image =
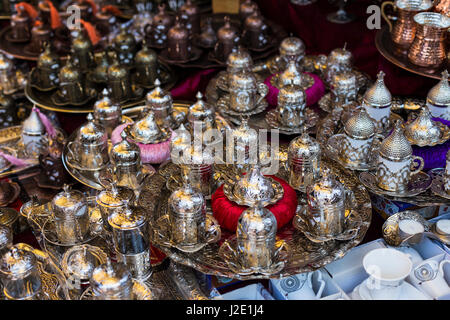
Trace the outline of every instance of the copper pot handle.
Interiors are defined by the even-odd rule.
[[[381,12],[382,16],[385,20],[387,23],[389,27],[389,31],[392,32],[392,27],[393,29],[392,23],[390,20],[390,19],[385,13],[385,8],[387,5],[391,5],[394,9],[395,12],[396,8],[394,1],[386,1],[381,4]]]

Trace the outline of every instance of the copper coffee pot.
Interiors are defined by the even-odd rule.
[[[408,49],[414,39],[416,31],[416,24],[413,17],[418,13],[429,10],[432,6],[432,1],[428,0],[396,0],[395,2],[391,1],[386,1],[382,3],[382,15],[389,27],[392,41],[403,50]],[[385,7],[391,5],[397,13],[397,16],[393,24],[385,12]]]
[[[450,18],[438,13],[423,12],[415,15],[414,19],[417,24],[417,29],[415,38],[408,51],[408,57],[409,61],[419,66],[432,68],[436,68],[442,65],[446,61],[447,57],[445,44],[448,29],[450,26]]]

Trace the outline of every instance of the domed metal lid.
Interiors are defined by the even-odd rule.
[[[141,226],[147,222],[147,216],[144,210],[140,208],[136,207],[130,207],[128,200],[124,205],[117,209],[112,214],[108,216],[108,222],[111,227],[116,229],[125,230],[133,229],[137,228]]]
[[[51,50],[51,45],[47,43],[44,50],[39,56],[37,63],[37,67],[40,68],[46,68],[56,70],[60,68],[59,56]]]
[[[144,44],[143,43],[143,48],[139,51],[136,54],[135,59],[135,63],[138,64],[154,64],[158,62],[158,56],[156,52]]]
[[[114,46],[119,49],[127,47],[127,48],[134,49],[136,46],[136,40],[131,32],[125,27],[124,26],[113,40]]]
[[[306,96],[305,92],[302,87],[301,87],[297,85],[286,85],[288,86],[284,86],[279,90],[278,97],[278,105],[293,104],[300,105],[304,105],[306,108]]]
[[[108,68],[108,80],[111,81],[118,81],[128,77],[129,73],[128,69],[124,66],[120,64],[119,64],[118,60],[115,60]]]
[[[168,104],[172,104],[172,97],[170,93],[161,88],[161,83],[159,79],[156,79],[154,83],[155,84],[155,88],[146,95],[146,102],[148,106],[151,110],[155,105],[157,109],[158,108],[162,105]]]
[[[238,89],[236,90],[243,89],[254,89],[257,87],[257,83],[255,75],[253,73],[246,70],[242,70],[242,71],[235,73],[231,74],[230,81],[230,86],[233,90]]]
[[[84,216],[87,212],[87,201],[85,195],[81,191],[75,190],[71,190],[70,186],[66,184],[63,188],[63,191],[55,195],[51,203],[53,214],[57,215],[61,214],[68,218],[78,216]],[[85,210],[81,210],[84,206]]]
[[[174,191],[170,196],[168,200],[168,204],[172,214],[183,216],[196,214],[205,212],[205,200],[203,194],[199,191],[194,189],[187,180],[187,176],[184,179],[184,184],[181,188]]]
[[[163,3],[157,6],[159,11],[154,17],[153,20],[153,24],[154,26],[161,25],[167,28],[168,28],[172,25],[173,21],[173,17],[166,11],[166,5]]]
[[[229,70],[234,70],[249,69],[252,67],[253,63],[251,56],[248,51],[240,46],[239,46],[237,50],[233,50],[228,56],[227,61],[226,63]]]
[[[95,268],[100,265],[106,263],[107,256],[99,247],[95,247],[87,244],[78,245],[71,248],[64,253],[61,263],[62,268],[64,273],[69,277],[73,277],[84,280],[90,279]]]
[[[348,136],[355,139],[359,139],[363,140],[371,138],[376,132],[376,128],[374,122],[369,116],[365,108],[360,108],[359,112],[350,117],[347,121],[344,127],[344,130],[347,135]]]
[[[303,41],[299,38],[295,37],[290,37],[283,39],[283,40],[280,45],[279,50],[280,54],[283,56],[303,56],[305,53],[305,45]]]
[[[81,74],[78,70],[74,65],[72,59],[73,61],[73,57],[69,57],[67,60],[65,65],[61,69],[59,73],[59,77],[60,83],[67,82],[77,82],[81,81]]]
[[[170,40],[170,39],[180,41],[189,39],[189,31],[182,21],[180,17],[178,16],[177,16],[175,21],[175,25],[171,28],[170,28],[166,37]]]
[[[252,14],[258,7],[256,3],[254,1],[250,0],[244,0],[240,5],[239,10],[239,14],[244,17],[246,17]]]
[[[327,59],[327,64],[330,65],[338,65],[343,67],[345,66],[350,67],[352,64],[353,57],[351,52],[347,50],[346,51],[346,46],[345,44],[343,48],[337,48],[331,51]]]
[[[364,96],[364,100],[363,101],[366,105],[374,107],[383,107],[391,105],[392,101],[392,97],[390,92],[386,86],[384,82],[384,78],[385,74],[382,70],[378,74],[376,82],[367,90]]]
[[[117,166],[129,165],[133,164],[140,163],[141,159],[139,146],[135,143],[127,140],[127,135],[125,131],[122,131],[121,136],[123,140],[114,145],[111,151],[113,161],[114,161]]]
[[[137,142],[145,144],[154,143],[154,141],[158,141],[163,135],[164,133],[158,125],[155,119],[155,115],[153,111],[149,110],[144,117],[134,123],[131,127],[128,132],[130,133],[132,139]]]
[[[286,69],[279,77],[278,79],[278,83],[279,87],[283,87],[287,85],[297,85],[301,86],[303,82],[303,76],[301,72],[300,72],[296,61],[294,60],[290,60]]]
[[[131,295],[132,285],[133,285],[132,278],[131,274],[123,263],[116,263],[112,264],[108,258],[107,262],[95,268],[93,272],[90,280],[90,284],[95,294],[100,294],[108,296],[116,295],[120,296],[124,295],[127,296]]]
[[[341,201],[345,198],[345,191],[344,187],[335,177],[328,168],[322,168],[322,177],[316,182],[308,186],[307,187],[307,197],[308,205],[312,207],[320,207],[328,205],[334,204]]]
[[[5,225],[0,225],[0,251],[4,249],[8,246],[12,244],[13,238],[12,230],[9,227]]]
[[[199,15],[199,10],[198,6],[191,2],[193,1],[190,0],[186,0],[186,2],[180,7],[179,11],[189,16]]]
[[[429,92],[427,98],[427,102],[433,105],[450,107],[450,87],[448,81],[449,74],[447,70],[446,70],[442,72],[442,77],[439,83],[432,88]]]
[[[13,64],[11,60],[6,57],[3,53],[0,53],[0,71],[12,70],[11,69],[13,68]]]
[[[277,221],[275,217],[271,211],[267,209],[262,207],[257,204],[256,206],[250,207],[242,212],[241,216],[239,217],[237,231],[237,237],[241,239],[264,240],[269,240],[276,237],[277,225]]]
[[[409,142],[413,144],[431,144],[439,141],[441,136],[441,132],[439,127],[436,122],[432,120],[432,116],[427,106],[423,106],[418,117],[413,121],[405,127],[405,135]]]
[[[16,244],[6,251],[1,258],[0,265],[0,272],[9,277],[12,277],[17,279],[25,277],[36,268],[37,263],[34,254],[26,250],[19,248]]]
[[[121,115],[122,110],[120,105],[118,104],[113,103],[109,97],[109,93],[108,89],[104,88],[102,92],[102,98],[94,103],[94,118],[97,120],[101,120],[111,118],[112,116],[116,117],[116,116],[120,117]]]
[[[215,112],[213,108],[203,100],[203,95],[199,91],[196,96],[197,100],[194,104],[189,107],[187,119],[193,125],[194,121],[203,121],[207,120],[209,121],[214,120],[214,118]]]
[[[77,136],[77,140],[81,143],[101,143],[107,141],[107,134],[105,128],[100,124],[94,121],[93,115],[90,112],[87,117],[87,122],[80,127]]]
[[[401,122],[399,119],[395,124],[394,129],[390,135],[385,139],[382,142],[380,146],[379,153],[385,158],[395,161],[404,160],[412,155],[412,149],[411,145],[406,138],[403,131]]]
[[[229,16],[225,16],[224,19],[225,22],[223,26],[219,29],[217,33],[217,37],[219,42],[231,42],[235,41],[236,38],[239,37],[239,33],[237,29],[233,26],[231,25]]]
[[[264,23],[264,19],[258,9],[255,9],[252,14],[247,17],[245,21],[245,28],[256,31],[261,29],[263,27]]]
[[[301,135],[292,140],[289,145],[288,150],[289,156],[295,157],[299,157],[307,159],[318,157],[320,154],[320,146],[318,142],[314,138],[310,137],[306,130]]]
[[[89,38],[89,37],[86,36],[84,32],[80,31],[77,35],[73,40],[72,43],[72,48],[76,51],[81,50],[85,51],[84,50],[88,51],[92,50],[92,44]]]
[[[174,149],[180,149],[178,150],[185,149],[190,143],[191,139],[191,135],[189,131],[185,128],[184,124],[181,124],[175,131],[176,135],[175,137],[171,139],[171,150]]]
[[[133,190],[123,187],[117,187],[116,183],[112,182],[109,188],[101,191],[96,198],[96,202],[100,205],[106,207],[119,207],[124,205],[124,202],[129,202],[133,200],[134,194]]]
[[[256,144],[258,140],[258,136],[257,132],[248,125],[248,119],[244,118],[243,118],[239,127],[233,130],[232,135],[236,142],[236,145],[239,146],[240,144],[245,145],[252,145]]]
[[[265,177],[261,172],[261,167],[257,164],[252,166],[248,173],[242,177],[237,181],[233,191],[235,196],[248,202],[252,202],[265,201],[273,198],[275,194],[271,179]]]
[[[23,121],[22,126],[22,132],[26,134],[35,135],[41,135],[45,134],[46,130],[44,125],[41,120],[38,114],[35,110],[32,110],[28,118]]]

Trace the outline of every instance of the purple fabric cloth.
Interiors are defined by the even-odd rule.
[[[442,144],[431,147],[423,147],[413,146],[413,154],[421,157],[424,159],[425,165],[423,170],[426,171],[430,170],[434,168],[444,168],[446,164],[446,154],[450,147],[450,139],[448,141]],[[433,118],[434,121],[438,121],[450,127],[450,121],[445,120],[440,118]]]
[[[314,82],[313,86],[309,88],[305,91],[306,95],[307,106],[311,106],[317,103],[320,99],[325,93],[325,87],[323,82],[319,76],[310,73],[306,73],[314,78]],[[267,97],[266,95],[266,99],[270,106],[277,106],[277,101],[279,89],[275,88],[270,83],[271,78],[275,75],[272,75],[265,79],[264,83],[269,87],[269,91]]]

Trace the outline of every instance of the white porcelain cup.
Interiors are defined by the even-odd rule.
[[[273,282],[279,292],[288,300],[313,300],[320,299],[322,295],[323,291],[325,287],[325,282],[322,277],[322,273],[318,270],[313,272],[307,273],[299,274],[281,279]],[[319,289],[314,293],[312,282],[312,278],[314,274],[317,274],[317,281],[319,284]]]
[[[395,249],[389,248],[381,248],[373,250],[366,254],[363,260],[363,266],[365,270],[369,275],[369,279],[366,281],[366,285],[372,298],[375,300],[397,300],[401,292],[401,286],[404,280],[410,273],[412,269],[412,262],[409,256]]]
[[[394,161],[387,159],[380,154],[379,154],[378,158],[377,169],[376,173],[378,186],[384,190],[393,191],[402,191],[407,189],[411,176],[417,174],[422,170],[424,166],[424,162],[423,158],[416,156],[409,156],[408,158],[401,161]]]
[[[376,129],[378,133],[382,133],[386,131],[388,129],[389,125],[389,121],[391,110],[391,105],[384,107],[379,108],[368,105],[364,103],[363,105],[370,117],[374,120],[376,127]]]
[[[433,298],[436,298],[445,295],[450,294],[450,288],[447,282],[444,277],[444,271],[443,269],[445,264],[450,264],[450,260],[444,260],[438,263],[437,261],[433,260],[429,260],[422,263],[415,267],[408,278],[409,282]]]

